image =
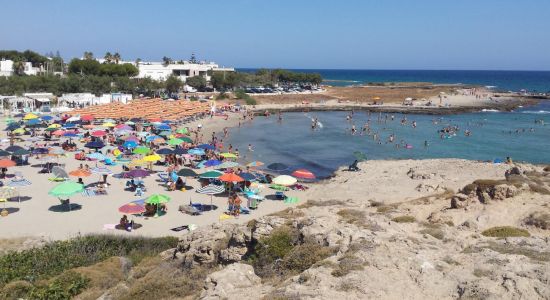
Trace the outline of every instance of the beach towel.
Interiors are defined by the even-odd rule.
[[[219,220],[222,221],[226,220],[234,218],[233,217],[233,216],[225,214],[221,214],[219,217]]]
[[[189,229],[189,226],[187,225],[183,225],[183,226],[176,227],[174,228],[169,229],[176,232],[178,232],[184,230]]]
[[[90,189],[87,189],[82,192],[82,196],[89,197],[96,196],[96,194],[94,190]]]
[[[291,204],[296,203],[300,200],[296,197],[286,197],[286,199],[284,201],[285,204]]]

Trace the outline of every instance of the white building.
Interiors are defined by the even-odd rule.
[[[14,63],[12,60],[1,60],[0,63],[0,76],[12,76],[14,73],[13,67]],[[42,69],[37,67],[33,67],[31,62],[25,62],[24,65],[24,71],[23,69],[24,74],[29,75],[36,75],[42,71]]]
[[[172,75],[177,77],[184,82],[185,82],[187,78],[197,76],[202,76],[209,82],[211,78],[211,72],[216,71],[221,71],[234,72],[234,68],[224,68],[213,62],[208,62],[192,63],[185,61],[178,63],[171,63],[167,65],[161,62],[139,62],[138,67],[139,73],[137,77],[140,78],[144,78],[148,77],[155,80],[165,80]]]
[[[84,107],[92,105],[105,104],[113,102],[117,102],[126,103],[133,99],[131,94],[114,93],[110,94],[104,94],[98,97],[93,94],[89,93],[67,93],[58,98],[58,103],[60,106],[77,107]]]

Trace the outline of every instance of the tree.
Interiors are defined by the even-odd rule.
[[[13,71],[15,75],[23,75],[24,73],[25,67],[25,63],[22,61],[18,60],[13,62]]]
[[[192,53],[190,59],[190,63],[195,64],[198,62],[194,53]]]
[[[104,55],[105,62],[107,63],[111,63],[113,59],[113,55],[109,52],[105,52],[107,53]]]
[[[168,66],[172,61],[172,59],[166,56],[165,55],[162,59],[163,63],[164,66]]]
[[[186,79],[186,84],[198,90],[202,90],[206,87],[207,83],[206,79],[204,77],[200,76],[194,76]]]
[[[84,51],[84,56],[83,56],[85,60],[93,60],[94,58],[94,56],[92,52],[90,52],[86,51],[85,53]]]
[[[113,59],[117,65],[119,62],[120,60],[121,62],[121,55],[117,52],[115,52],[113,56]]]
[[[136,67],[137,66],[141,63],[142,59],[140,58],[136,58],[135,63]]]
[[[178,78],[172,75],[168,77],[165,82],[165,87],[167,91],[171,93],[175,93],[179,91],[179,89],[183,86],[183,82]]]

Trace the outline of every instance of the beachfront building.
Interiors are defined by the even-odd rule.
[[[21,96],[0,96],[0,104],[2,111],[4,115],[31,112],[50,112],[50,103],[56,97],[51,93],[26,93]]]
[[[14,62],[11,60],[6,60],[4,59],[0,61],[0,76],[12,76],[14,73],[14,68],[13,70]],[[23,66],[23,73],[26,75],[36,75],[43,71],[41,68],[37,67],[33,67],[31,62],[25,62]]]
[[[192,63],[185,61],[178,62],[174,62],[167,64],[160,62],[139,62],[137,65],[139,71],[138,78],[144,78],[148,77],[155,80],[165,80],[172,75],[177,77],[184,82],[185,82],[187,78],[198,76],[204,77],[208,81],[210,81],[212,72],[217,71],[235,72],[234,68],[229,68],[221,67],[217,64],[213,62],[204,62]]]
[[[132,99],[132,95],[128,94],[118,93],[104,94],[98,97],[93,94],[89,93],[67,93],[58,98],[58,103],[60,107],[81,108],[93,105],[105,104],[114,102],[118,102],[126,104]]]

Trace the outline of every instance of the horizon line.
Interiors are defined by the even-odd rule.
[[[363,68],[305,68],[271,67],[233,67],[237,70],[242,69],[265,69],[272,70],[276,69],[297,70],[310,70],[333,71],[481,71],[504,72],[550,72],[550,70],[536,70],[514,69],[410,69],[404,68],[402,69],[398,68],[394,69],[390,68],[386,69],[382,68],[371,68],[373,69]]]

